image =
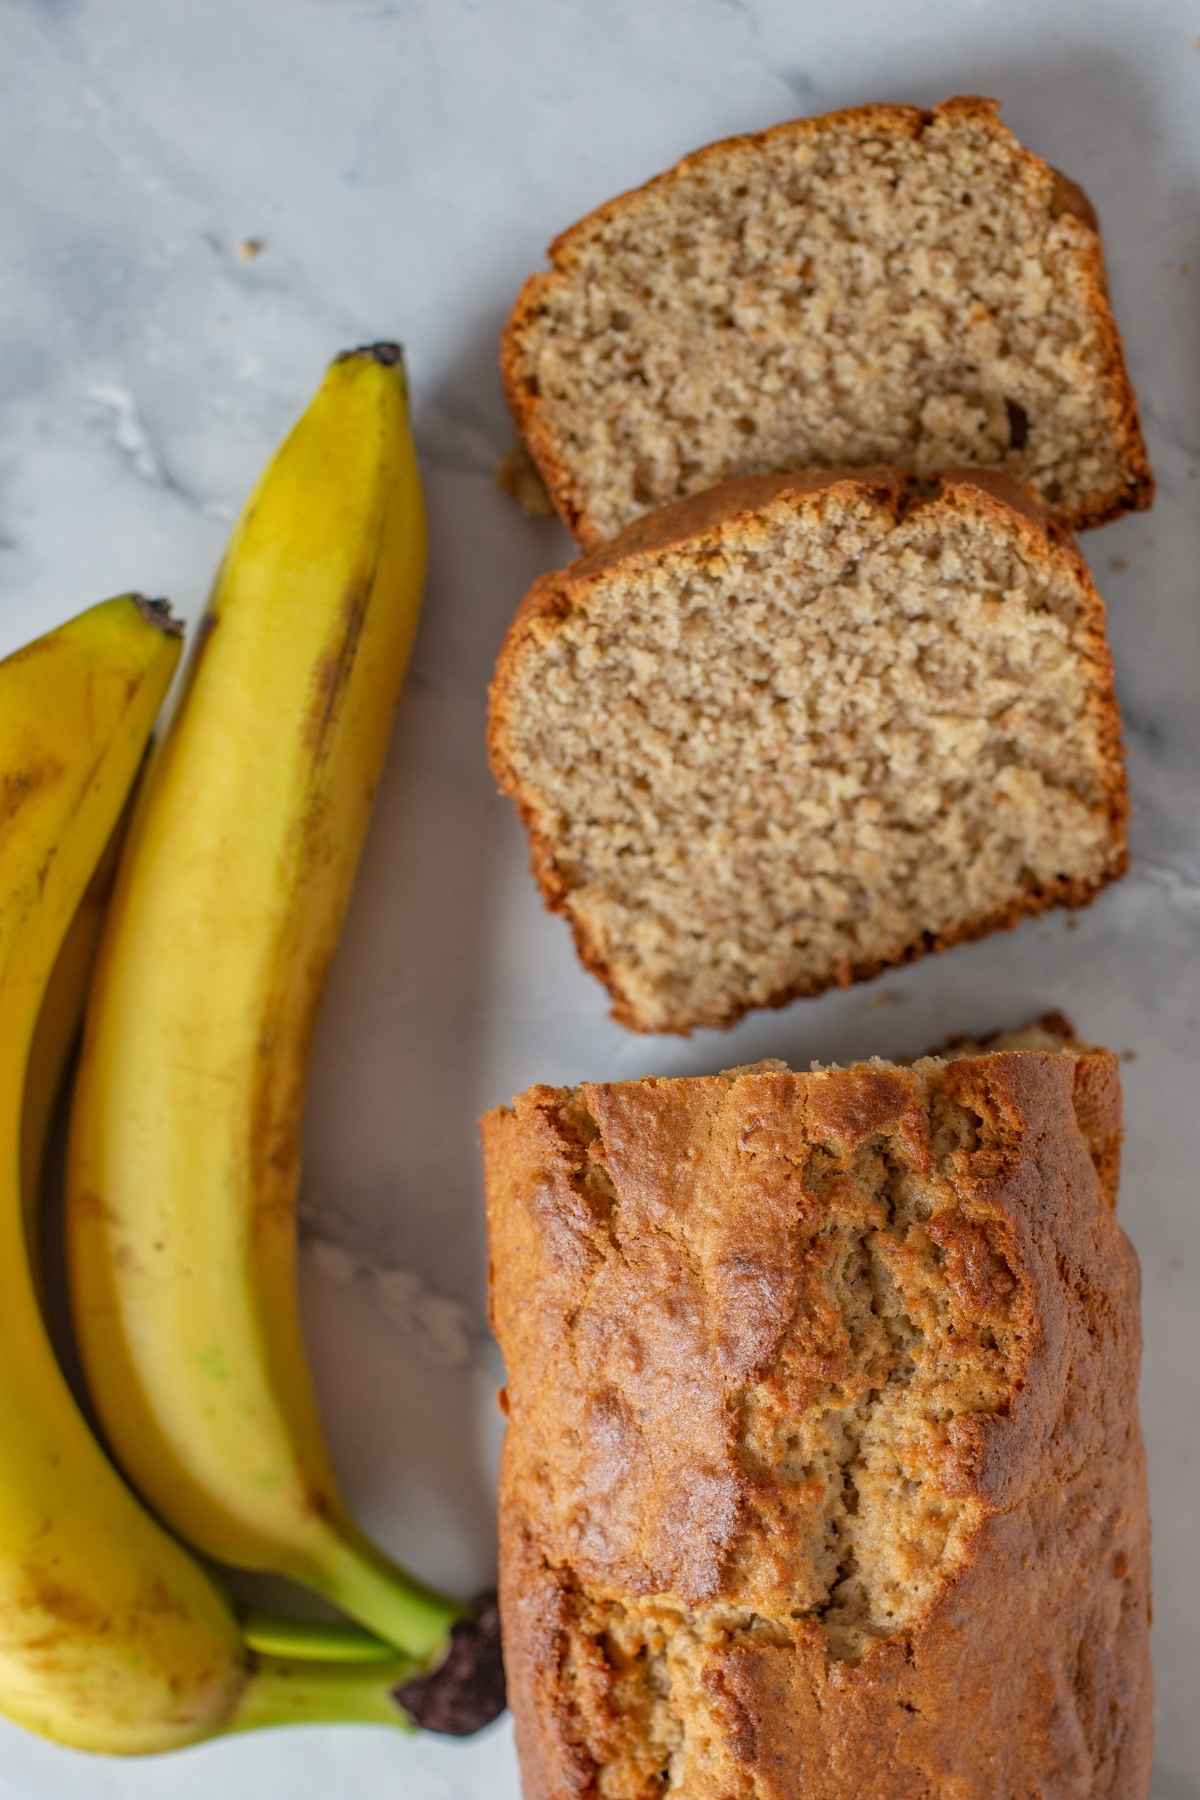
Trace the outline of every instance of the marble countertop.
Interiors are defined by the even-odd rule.
[[[795,1060],[912,1053],[951,1034],[1012,1025],[1052,1004],[1125,1055],[1128,1118],[1123,1217],[1143,1257],[1146,1309],[1145,1411],[1155,1507],[1159,1753],[1154,1800],[1200,1797],[1200,1538],[1200,1383],[1196,1380],[1200,1138],[1200,582],[1200,12],[1182,0],[918,0],[798,6],[787,0],[205,0],[6,0],[0,122],[6,190],[0,282],[0,652],[123,586],[168,594],[193,619],[247,484],[339,347],[388,334],[407,343],[432,523],[432,570],[424,623],[362,879],[321,1027],[304,1184],[306,1318],[337,1459],[362,1517],[432,1578],[470,1588],[490,1578],[497,1360],[486,1333],[476,1114],[534,1080],[701,1071],[770,1054]],[[868,98],[931,101],[962,90],[996,94],[1021,137],[1088,186],[1106,227],[1112,282],[1161,488],[1155,511],[1089,535],[1084,546],[1109,604],[1134,796],[1133,871],[1084,915],[1051,917],[857,989],[683,1042],[625,1035],[535,898],[511,810],[494,795],[481,748],[485,681],[504,625],[532,576],[569,553],[558,525],[524,519],[492,481],[510,438],[495,371],[497,329],[549,237],[590,206],[713,137]],[[264,1734],[145,1764],[96,1763],[0,1727],[0,1795],[28,1800],[320,1800],[373,1788],[422,1800],[516,1800],[508,1724],[464,1746],[349,1728]]]

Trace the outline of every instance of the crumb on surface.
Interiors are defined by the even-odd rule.
[[[537,467],[523,444],[516,442],[504,456],[496,470],[496,480],[499,486],[514,499],[526,515],[532,517],[552,517],[555,510]]]

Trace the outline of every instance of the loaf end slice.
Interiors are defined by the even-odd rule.
[[[586,548],[596,547],[641,513],[741,472],[890,462],[927,474],[958,463],[999,466],[1032,485],[1057,521],[1077,530],[1151,504],[1153,484],[1106,280],[1097,219],[1081,191],[1016,141],[989,100],[965,96],[928,110],[880,104],[792,122],[707,146],[652,182],[595,210],[551,245],[551,268],[526,282],[503,335],[501,366],[510,407],[562,518]]]
[[[773,1065],[712,1077],[535,1088],[483,1121],[495,1327],[506,1360],[508,1425],[501,1484],[501,1601],[511,1699],[528,1800],[585,1797],[793,1800],[989,1800],[1036,1793],[1088,1800],[1145,1800],[1151,1761],[1148,1514],[1138,1413],[1138,1264],[1112,1210],[1121,1097],[1115,1057],[1061,1038],[1062,1022],[988,1050],[798,1073]]]
[[[686,1032],[853,981],[1056,905],[1081,906],[1126,866],[1126,786],[1102,604],[1077,550],[1012,482],[978,471],[956,471],[933,483],[881,469],[816,476],[742,477],[634,523],[609,547],[537,582],[503,644],[492,687],[490,747],[496,777],[517,803],[529,833],[533,869],[547,904],[567,916],[582,960],[609,986],[617,1019],[637,1030]]]

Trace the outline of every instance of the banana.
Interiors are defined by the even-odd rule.
[[[127,596],[93,608],[0,664],[0,1145],[0,1712],[32,1731],[79,1750],[125,1755],[158,1753],[221,1735],[290,1722],[372,1722],[412,1729],[400,1698],[422,1666],[346,1629],[263,1617],[240,1626],[223,1594],[196,1561],[143,1509],[102,1452],[58,1369],[37,1302],[23,1202],[23,1181],[35,1179],[46,1099],[68,1051],[110,870],[114,829],[178,658],[180,638],[164,606]]]
[[[141,1508],[103,1455],[67,1389],[46,1336],[30,1270],[21,1193],[22,1117],[27,1061],[45,989],[65,932],[122,806],[177,659],[180,643],[165,611],[127,597],[99,605],[0,664],[0,1071],[0,1710],[33,1730],[85,1749],[133,1752],[189,1742],[235,1714],[244,1682],[244,1658],[235,1618],[209,1579]]]
[[[389,1643],[434,1667],[464,1610],[402,1572],[353,1524],[333,1479],[303,1348],[296,1281],[296,1207],[303,1094],[315,1011],[348,901],[419,612],[425,565],[424,513],[399,350],[377,345],[339,358],[246,504],[219,571],[184,701],[148,777],[122,864],[99,957],[73,1102],[68,1173],[68,1240],[73,1318],[89,1389],[118,1462],[162,1520],[191,1543],[224,1563],[283,1574],[316,1590]]]
[[[82,1028],[86,999],[130,806],[129,799],[85,889],[56,958],[42,1001],[27,1062],[23,1106],[21,1145],[22,1192],[34,1280],[40,1295],[42,1280],[41,1237],[41,1176],[50,1131],[69,1064]]]

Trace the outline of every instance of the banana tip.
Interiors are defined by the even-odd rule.
[[[507,1703],[498,1606],[494,1594],[483,1596],[470,1616],[459,1620],[452,1628],[449,1647],[440,1665],[429,1673],[395,1688],[395,1698],[418,1727],[433,1732],[460,1737],[474,1734],[492,1722],[503,1712]]]
[[[403,366],[404,356],[403,348],[398,342],[383,340],[349,349],[339,354],[334,360],[340,362],[358,359],[369,359],[385,367]]]
[[[173,614],[168,600],[161,598],[149,598],[136,594],[133,599],[139,611],[148,622],[154,625],[166,635],[181,638],[184,634],[184,621]]]

